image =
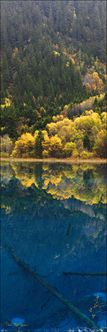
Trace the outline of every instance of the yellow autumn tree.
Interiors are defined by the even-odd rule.
[[[95,145],[94,144],[94,149],[96,153],[96,155],[100,157],[105,158],[107,157],[107,133],[105,129],[103,130],[101,130],[98,134],[96,138]]]
[[[76,143],[72,142],[67,142],[64,147],[64,156],[67,157],[71,157],[73,154],[73,152],[76,148]]]
[[[52,136],[50,139],[49,144],[49,155],[52,157],[59,157],[61,156],[62,148],[62,144],[61,139],[57,136],[59,135],[54,135],[56,136]]]
[[[102,92],[104,89],[104,85],[102,80],[99,76],[98,72],[94,71],[95,72],[90,72],[86,74],[84,80],[84,84],[89,91],[100,92]]]
[[[34,156],[34,150],[35,140],[34,136],[31,136],[33,135],[29,133],[26,133],[22,134],[20,138],[15,142],[15,146],[13,151],[12,154],[13,157],[18,156],[16,157],[21,157]]]

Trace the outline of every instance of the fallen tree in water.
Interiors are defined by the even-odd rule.
[[[79,276],[93,276],[91,277],[95,276],[99,277],[103,276],[106,277],[107,276],[107,272],[63,272],[64,275]]]
[[[39,275],[39,274],[32,270],[31,269],[28,264],[27,264],[23,261],[15,254],[14,250],[10,248],[6,248],[11,256],[19,266],[32,276],[35,280],[45,288],[54,296],[59,300],[71,311],[80,319],[86,323],[87,323],[88,326],[92,328],[96,328],[96,326],[94,322],[86,315],[79,310],[81,309],[79,309],[70,302],[72,301],[70,301],[64,297],[62,293],[61,293],[55,288],[44,280],[44,278]]]

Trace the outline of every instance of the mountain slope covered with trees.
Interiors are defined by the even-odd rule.
[[[25,156],[30,155],[36,157],[47,156],[60,157],[83,156],[95,153],[101,156],[105,156],[106,145],[106,130],[104,123],[106,107],[105,85],[106,81],[106,61],[105,57],[106,53],[106,1],[65,0],[61,1],[52,0],[46,1],[36,0],[27,0],[11,1],[1,1],[1,106],[1,132],[2,140],[1,149],[4,154],[8,152],[14,156]],[[89,121],[92,117],[92,122],[88,129],[84,128],[84,124],[78,128],[77,123],[79,120],[75,118],[80,116],[80,122]],[[59,135],[59,129],[50,133],[50,127],[58,127],[60,121],[63,121],[64,125],[63,133]],[[84,109],[83,102],[89,100],[95,96],[92,106]],[[69,139],[66,133],[67,120],[71,129]],[[94,142],[92,137],[99,132],[99,142]],[[45,144],[46,135],[50,142]],[[71,134],[73,129],[76,134]],[[23,147],[20,148],[20,140]],[[90,112],[88,116],[87,111]]]

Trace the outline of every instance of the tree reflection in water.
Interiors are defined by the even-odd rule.
[[[105,272],[106,266],[106,248],[105,235],[106,231],[105,224],[106,213],[105,206],[106,201],[105,172],[105,166],[77,165],[43,164],[11,163],[13,164],[4,163],[1,168],[1,193],[2,221],[1,225],[2,235],[1,243],[2,251],[2,281],[3,285],[2,296],[2,322],[9,322],[15,317],[24,316],[25,321],[33,328],[42,327],[58,327],[63,326],[65,320],[70,321],[70,327],[81,326],[81,322],[78,321],[76,317],[67,310],[61,302],[56,299],[40,285],[28,274],[19,267],[9,253],[7,247],[14,251],[15,255],[28,264],[31,270],[36,272],[52,285],[68,299],[78,306],[85,313],[96,322],[97,326],[104,324],[105,314],[105,277],[100,275],[94,276],[89,274]],[[71,274],[80,271],[80,276]]]

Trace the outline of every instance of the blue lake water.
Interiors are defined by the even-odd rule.
[[[97,331],[106,331],[106,296],[107,292],[106,277],[106,170],[104,165],[74,165],[31,163],[14,163],[3,162],[1,166],[1,275],[1,331],[52,332],[56,331],[65,332],[78,328],[85,332],[85,328],[92,330],[91,326],[69,308],[69,303],[71,303],[90,319],[96,326]],[[55,293],[62,295],[67,304],[65,304]]]

